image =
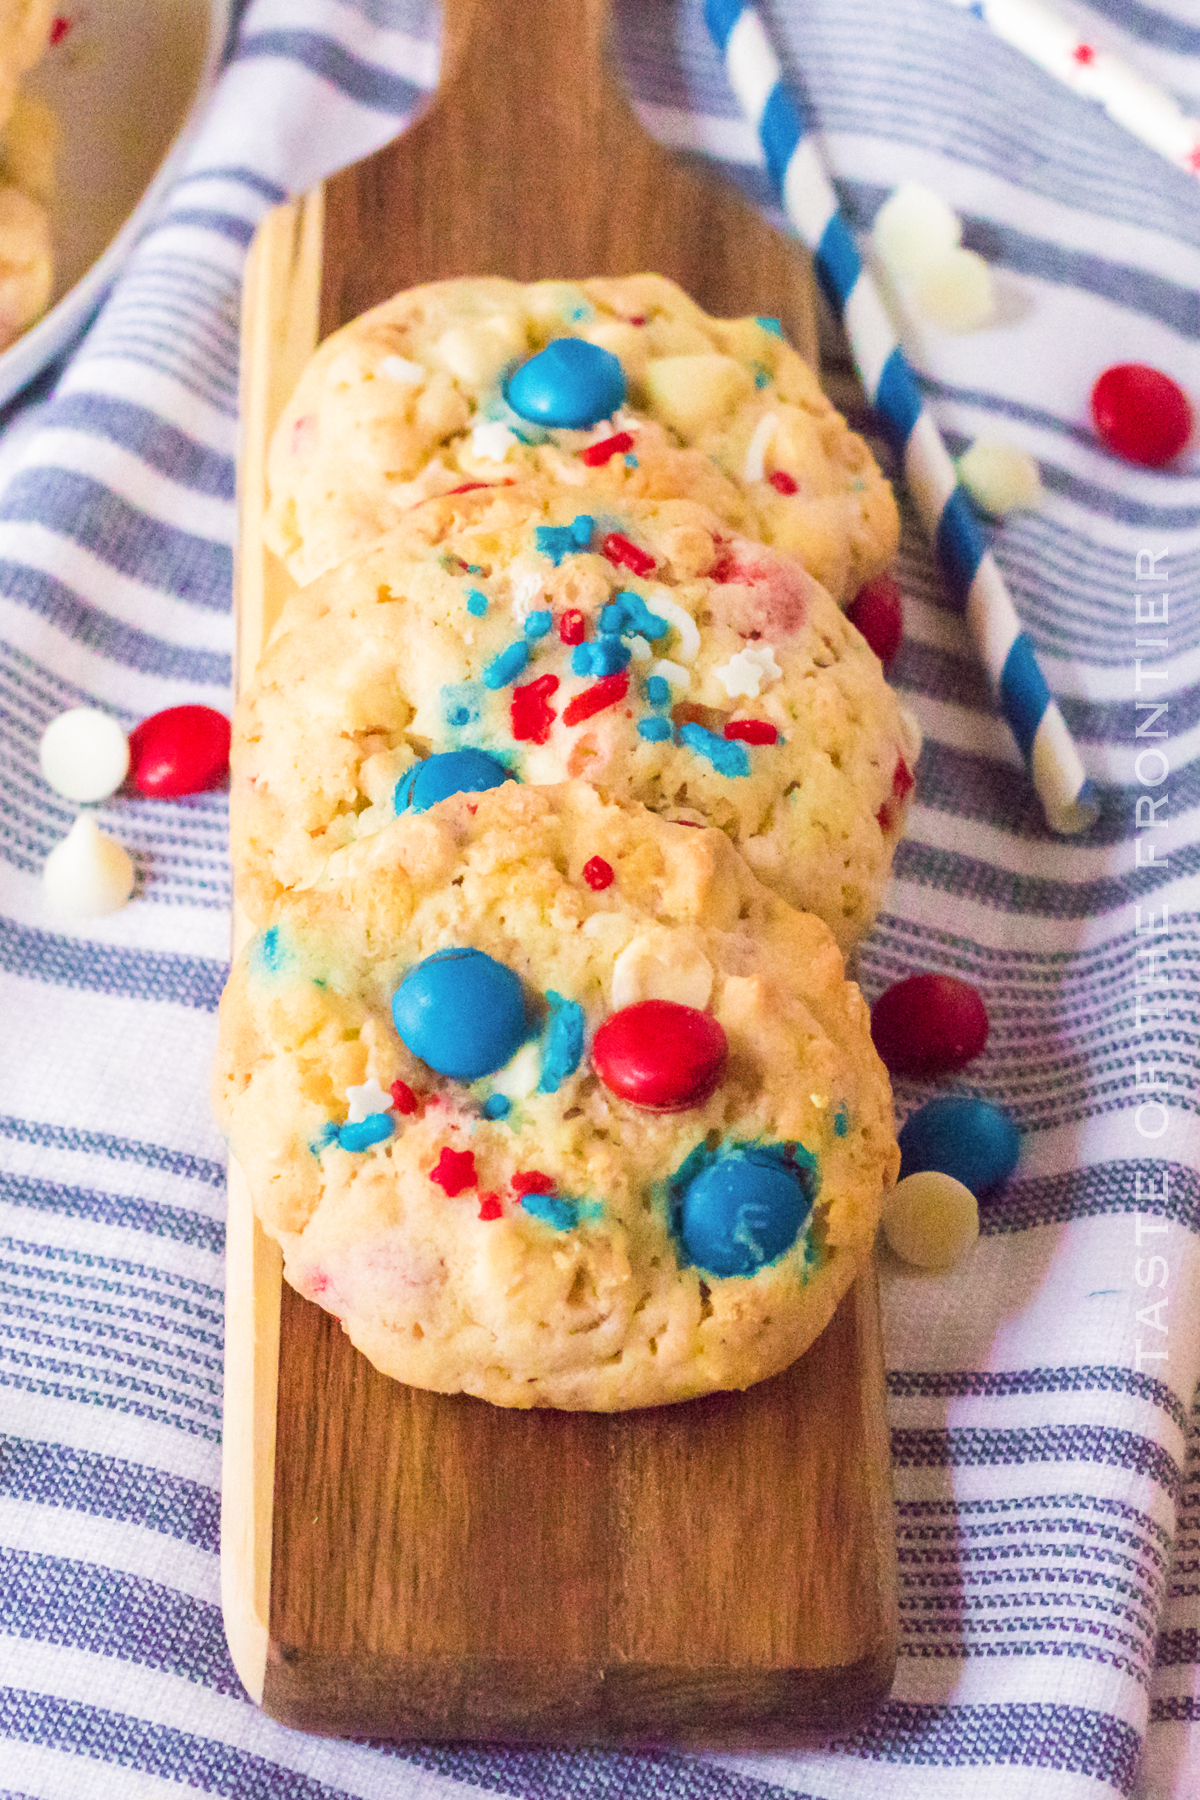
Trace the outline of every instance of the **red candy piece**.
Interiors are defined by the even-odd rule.
[[[778,732],[776,727],[768,721],[749,719],[728,721],[723,728],[723,736],[729,740],[738,740],[753,744],[774,744],[778,739]]]
[[[633,445],[633,436],[628,432],[620,432],[588,447],[580,452],[580,461],[590,467],[601,466],[609,461],[614,455],[630,451]]]
[[[552,1193],[556,1185],[555,1179],[550,1175],[534,1170],[516,1172],[511,1179],[512,1190],[520,1197],[528,1193],[539,1194]]]
[[[1150,366],[1134,363],[1111,366],[1097,379],[1091,394],[1092,416],[1098,436],[1107,449],[1129,461],[1152,468],[1163,466],[1174,458],[1185,446],[1192,432],[1192,413],[1186,394],[1172,378]]]
[[[169,798],[195,793],[218,786],[228,772],[231,728],[228,717],[203,705],[184,705],[164,710],[142,721],[129,736],[130,778],[138,791],[150,797]]]
[[[454,1197],[466,1189],[478,1185],[473,1151],[458,1152],[448,1147],[443,1147],[438,1162],[430,1173],[430,1179],[442,1188],[448,1197]]]
[[[901,591],[893,578],[885,573],[875,577],[861,588],[847,610],[847,616],[860,632],[886,669],[899,649],[903,632],[903,615]]]
[[[515,740],[546,744],[553,723],[557,715],[548,703],[548,696],[559,687],[559,677],[548,672],[527,684],[514,688],[510,706],[511,730]]]
[[[480,1202],[478,1216],[481,1220],[488,1221],[496,1220],[502,1216],[502,1207],[499,1195],[495,1192],[489,1192],[480,1196]]]
[[[912,790],[915,784],[914,778],[904,758],[899,756],[893,774],[893,797],[901,800]]]
[[[403,1080],[397,1080],[391,1085],[390,1092],[393,1105],[396,1111],[403,1115],[410,1115],[416,1111],[418,1106],[418,1098],[415,1092]]]
[[[981,1053],[987,1041],[989,1024],[983,1001],[974,986],[952,976],[928,973],[910,977],[890,986],[876,1002],[871,1014],[871,1028],[874,1044],[889,1073],[924,1078],[957,1070]]]
[[[573,726],[624,699],[628,690],[629,679],[627,671],[622,670],[612,675],[604,678],[576,695],[564,709],[562,717],[566,726]]]
[[[566,645],[573,646],[583,642],[586,631],[586,621],[582,612],[570,608],[562,614],[558,627],[560,639]]]
[[[597,1029],[592,1048],[592,1061],[600,1079],[611,1092],[641,1108],[666,1113],[686,1110],[702,1104],[718,1086],[726,1063],[728,1047],[724,1030],[714,1018],[701,1010],[666,1000],[645,1000],[616,1011]]]
[[[778,491],[781,495],[788,496],[794,495],[798,490],[798,482],[786,471],[780,469],[774,471],[768,478],[770,485]]]
[[[64,16],[60,15],[53,19],[49,33],[49,44],[56,47],[67,35],[71,29],[71,21]]]
[[[610,864],[598,855],[594,855],[584,866],[582,872],[584,880],[595,891],[601,891],[611,885],[614,879],[614,872]]]
[[[655,568],[655,558],[621,534],[610,531],[604,538],[601,546],[603,554],[615,566],[626,566],[634,575],[645,576]]]

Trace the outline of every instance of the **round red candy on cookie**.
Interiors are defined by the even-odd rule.
[[[892,984],[876,1001],[871,1013],[871,1031],[876,1050],[891,1075],[927,1077],[958,1070],[981,1053],[987,1041],[989,1022],[982,998],[971,984],[949,975],[924,972]]]
[[[610,1015],[595,1033],[591,1056],[597,1075],[610,1092],[636,1106],[659,1112],[683,1111],[702,1104],[715,1090],[724,1071],[728,1050],[724,1029],[710,1014],[677,1002],[651,999],[637,1002]]]
[[[1111,366],[1098,377],[1091,394],[1092,417],[1101,442],[1116,455],[1145,467],[1158,468],[1172,460],[1183,449],[1192,433],[1192,411],[1185,393],[1170,376],[1146,364],[1129,363]]]
[[[129,736],[130,779],[140,793],[153,798],[174,798],[204,791],[220,784],[228,772],[231,731],[230,720],[224,715],[204,705],[183,705],[159,712],[142,721]]]

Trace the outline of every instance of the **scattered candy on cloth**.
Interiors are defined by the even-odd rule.
[[[897,1081],[899,1115],[948,1092],[1000,1106],[1021,1135],[1015,1173],[978,1203],[980,1238],[943,1274],[881,1254],[900,1569],[900,1657],[893,1697],[855,1738],[820,1751],[696,1755],[333,1743],[277,1728],[243,1697],[221,1635],[218,1564],[224,1158],[206,1092],[229,935],[225,794],[219,788],[165,800],[124,787],[93,804],[68,800],[41,780],[37,745],[51,719],[77,705],[100,708],[124,730],[179,705],[229,712],[238,289],[245,247],[266,205],[385,140],[436,78],[434,14],[417,1],[252,0],[189,166],[57,382],[8,412],[0,440],[0,605],[4,645],[3,1046],[0,1349],[0,1540],[7,1605],[0,1715],[0,1787],[17,1796],[147,1793],[184,1780],[197,1793],[317,1797],[497,1793],[849,1800],[1191,1799],[1200,1789],[1200,1422],[1191,1413],[1200,1357],[1196,1095],[1200,465],[1194,436],[1157,469],[1096,440],[1091,393],[1105,371],[1141,364],[1178,384],[1194,415],[1200,393],[1200,217],[1196,182],[1001,39],[972,11],[935,0],[775,0],[763,8],[790,80],[805,87],[843,205],[865,243],[879,207],[906,180],[939,194],[990,271],[995,311],[979,330],[946,332],[913,309],[898,321],[924,396],[955,456],[986,432],[1035,458],[1046,495],[990,530],[996,556],[1102,801],[1098,825],[1069,842],[1051,836],[907,500],[897,565],[906,625],[889,675],[925,731],[915,804],[881,916],[859,959],[868,1000],[913,973],[951,974],[980,992],[991,1024],[985,1049],[955,1074]],[[669,143],[711,155],[764,207],[771,184],[694,0],[617,5],[617,41],[636,100]],[[1200,33],[1183,6],[1079,4],[1069,12],[1082,44],[1116,55],[1200,113]],[[129,906],[77,925],[50,911],[41,868],[80,815],[126,851],[138,876]],[[831,335],[833,398],[852,406]]]

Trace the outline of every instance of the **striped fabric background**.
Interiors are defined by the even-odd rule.
[[[1048,504],[998,530],[993,546],[1104,804],[1086,840],[1050,838],[912,519],[899,557],[908,635],[893,675],[926,731],[910,835],[859,972],[868,995],[921,966],[961,972],[986,992],[994,1025],[987,1053],[958,1085],[1007,1103],[1025,1131],[1022,1161],[969,1262],[940,1279],[884,1267],[901,1581],[901,1660],[894,1695],[867,1731],[822,1753],[696,1757],[328,1743],[276,1728],[243,1698],[221,1635],[217,1561],[223,1269],[223,1152],[205,1093],[228,935],[225,797],[105,802],[102,819],[136,857],[140,888],[125,913],[71,930],[44,909],[39,868],[73,816],[37,774],[38,735],[64,706],[93,700],[127,723],[183,700],[228,706],[239,275],[253,226],[269,203],[389,137],[436,78],[436,14],[419,0],[251,0],[187,172],[61,376],[0,420],[0,622],[4,763],[0,864],[0,1794],[14,1800],[160,1800],[182,1788],[245,1800],[452,1800],[470,1794],[755,1800],[786,1793],[818,1800],[1073,1800],[1115,1794],[1178,1800],[1200,1793],[1200,1173],[1196,1057],[1200,1016],[1200,462],[1194,447],[1170,473],[1139,472],[1103,454],[1084,425],[1089,385],[1108,363],[1142,359],[1174,372],[1200,401],[1200,188],[942,0],[771,0],[762,7],[788,70],[815,107],[842,202],[862,229],[898,179],[924,180],[952,202],[998,274],[1001,322],[967,338],[916,329],[905,343],[952,448],[991,428],[1040,458]],[[706,34],[700,0],[627,0],[616,7],[620,53],[644,119],[670,145],[709,156],[765,206],[767,179]],[[1200,28],[1193,0],[1061,0],[1061,10],[1200,113]],[[1135,598],[1166,594],[1169,626],[1135,625]],[[842,405],[856,402],[832,331],[830,385]],[[1135,713],[1137,661],[1161,716]],[[927,1090],[901,1086],[902,1111]]]

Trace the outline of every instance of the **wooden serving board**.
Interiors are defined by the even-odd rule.
[[[896,1649],[895,1550],[875,1273],[865,1270],[818,1343],[789,1371],[744,1393],[621,1415],[521,1413],[405,1388],[377,1374],[329,1317],[282,1283],[280,1254],[255,1221],[244,1181],[235,1166],[230,1180],[222,1536],[222,1601],[232,1657],[251,1696],[284,1723],[331,1734],[585,1743],[779,1744],[851,1730],[890,1689]],[[606,68],[607,0],[446,0],[441,86],[426,116],[392,145],[267,219],[250,254],[244,305],[238,624],[239,683],[246,681],[292,582],[261,544],[266,441],[304,362],[321,337],[366,307],[417,281],[475,272],[534,278],[657,269],[678,279],[714,315],[776,314],[802,351],[816,352],[809,270],[800,252],[736,199],[675,162],[644,134]]]

